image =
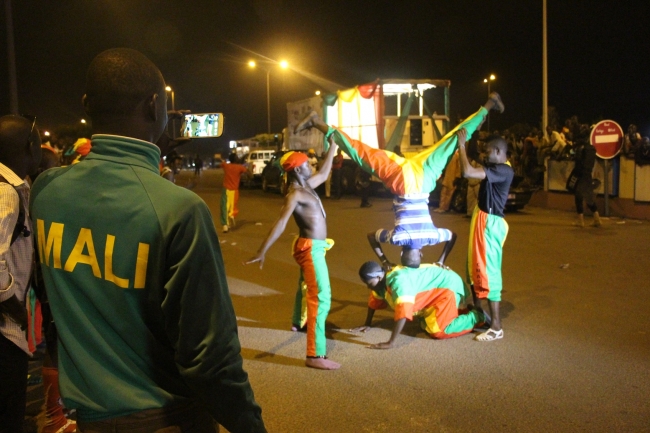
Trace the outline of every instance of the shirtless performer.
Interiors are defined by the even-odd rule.
[[[387,150],[373,148],[359,141],[352,139],[338,128],[330,127],[312,110],[295,128],[295,132],[314,127],[323,133],[326,139],[332,138],[350,158],[366,172],[378,176],[394,196],[395,226],[392,230],[380,229],[375,233],[377,244],[370,244],[384,263],[385,257],[377,246],[378,242],[389,243],[402,247],[401,265],[416,268],[420,265],[422,247],[447,242],[439,260],[441,265],[450,252],[456,237],[450,230],[435,227],[431,218],[428,207],[429,193],[435,188],[437,180],[456,149],[457,141],[456,131],[463,128],[467,131],[468,137],[481,126],[489,110],[494,109],[500,112],[504,112],[504,105],[496,92],[492,92],[487,101],[477,112],[467,118],[432,146],[410,158],[405,158]]]
[[[305,366],[325,370],[337,370],[341,365],[326,357],[325,321],[330,308],[331,292],[328,271],[325,254],[334,244],[333,240],[327,238],[326,214],[315,188],[326,181],[331,168],[333,158],[337,151],[337,145],[330,139],[330,147],[319,171],[312,175],[307,155],[299,152],[289,152],[281,158],[281,165],[289,177],[289,190],[279,217],[259,249],[256,256],[248,260],[245,264],[259,262],[261,270],[265,259],[266,252],[285,230],[287,222],[292,214],[299,229],[299,236],[293,243],[293,256],[301,269],[293,317],[293,324],[300,322],[302,303],[302,285],[306,284],[307,336],[307,353]]]

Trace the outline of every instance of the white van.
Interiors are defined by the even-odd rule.
[[[258,149],[254,149],[250,151],[245,160],[245,164],[248,169],[249,176],[255,180],[260,180],[262,172],[267,163],[270,161],[275,152],[273,149],[268,149],[262,150]]]

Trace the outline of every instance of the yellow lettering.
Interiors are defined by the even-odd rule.
[[[44,220],[38,218],[37,222],[38,238],[38,250],[41,264],[42,263],[49,267],[50,254],[53,253],[53,267],[60,269],[61,267],[61,253],[64,224],[52,222],[46,239],[45,233]]]
[[[141,289],[145,288],[147,267],[148,263],[149,244],[143,243],[139,243],[136,262],[136,266],[134,282],[134,289]]]
[[[65,264],[64,270],[72,273],[78,263],[90,265],[94,276],[101,279],[101,272],[98,264],[93,242],[91,229],[81,228],[76,242],[72,251]],[[83,254],[84,250],[87,246],[88,255]]]
[[[107,235],[105,251],[105,280],[112,282],[121,288],[125,288],[125,289],[129,287],[129,280],[127,279],[121,278],[114,275],[112,267],[113,265],[113,253],[115,241],[115,236],[108,234]]]

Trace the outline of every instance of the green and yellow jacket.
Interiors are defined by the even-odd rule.
[[[80,419],[87,421],[111,418],[146,409],[159,408],[194,399],[205,405],[216,420],[230,431],[264,431],[261,414],[242,364],[235,316],[227,285],[221,250],[209,210],[197,195],[162,178],[157,170],[161,152],[152,143],[130,138],[96,134],[92,139],[92,149],[85,160],[72,166],[48,170],[39,176],[33,187],[31,206],[40,261],[59,336],[60,389],[67,407],[77,409]]]

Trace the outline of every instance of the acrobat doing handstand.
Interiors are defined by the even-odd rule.
[[[352,139],[339,128],[328,126],[315,111],[310,112],[295,128],[295,133],[310,128],[316,128],[325,135],[325,143],[331,136],[338,146],[363,170],[379,178],[395,197],[393,204],[395,215],[395,227],[391,229],[380,229],[367,235],[373,249],[382,262],[384,268],[389,269],[392,265],[383,253],[380,243],[388,243],[402,247],[401,262],[404,266],[416,268],[421,264],[421,247],[447,242],[437,263],[442,265],[452,249],[457,235],[447,229],[435,227],[428,209],[429,193],[434,190],[438,179],[457,147],[457,130],[464,128],[469,136],[481,126],[491,108],[503,113],[504,105],[496,92],[492,92],[484,106],[449,132],[439,141],[432,146],[412,157],[406,158],[387,150],[374,148],[357,140]]]

